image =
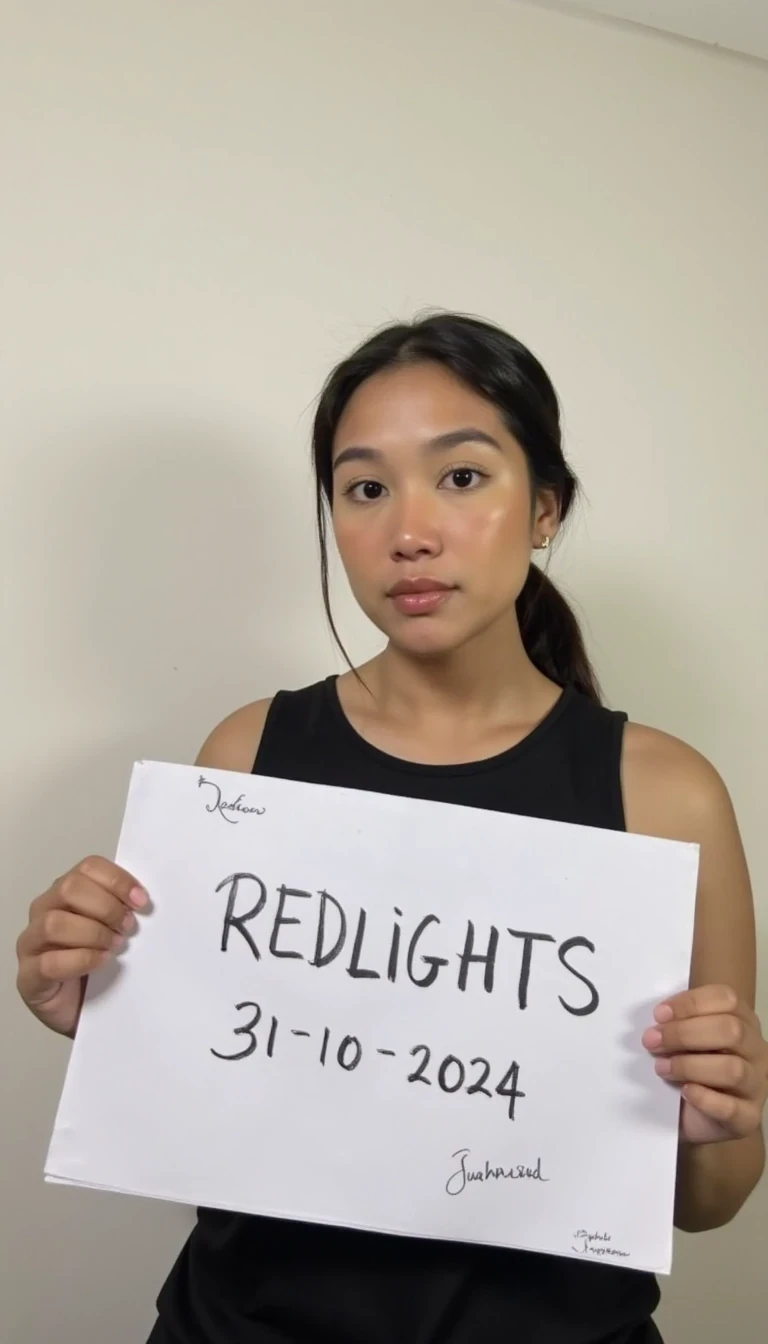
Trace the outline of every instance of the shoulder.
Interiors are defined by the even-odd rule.
[[[233,712],[214,728],[206,739],[197,756],[196,764],[212,769],[229,770],[246,774],[252,770],[272,702],[272,697],[250,703]]]
[[[230,714],[207,737],[197,757],[196,765],[250,774],[253,769],[259,749],[267,746],[265,731],[272,733],[273,745],[275,731],[284,746],[287,740],[303,741],[324,721],[327,702],[327,679],[293,690],[282,690],[272,697],[251,702]]]
[[[622,759],[622,781],[628,830],[700,844],[716,825],[732,818],[732,805],[726,785],[712,763],[696,750],[676,737],[646,726],[630,722],[625,726]]]
[[[714,766],[696,750],[672,736],[637,724],[626,724],[622,761],[622,779],[627,829],[632,832],[695,844],[700,848],[695,921],[689,985],[729,985],[751,1007],[755,1002],[756,961],[755,913],[747,862],[737,821],[728,790]]]
[[[742,998],[753,1005],[755,989],[755,916],[749,874],[738,824],[727,788],[713,765],[693,748],[671,736],[637,724],[626,725],[622,769],[627,829],[633,832],[696,844],[699,850],[696,914],[690,984],[723,984],[733,986]]]

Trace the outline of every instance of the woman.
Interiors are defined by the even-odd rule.
[[[387,639],[384,651],[356,672],[240,709],[213,731],[197,759],[200,765],[445,801],[699,843],[702,852],[690,989],[659,1005],[643,1037],[650,1068],[682,1089],[676,1223],[688,1231],[711,1229],[732,1219],[760,1178],[764,1160],[761,1118],[768,1088],[767,1050],[755,1013],[755,932],[749,881],[734,814],[724,785],[708,762],[681,742],[603,708],[575,618],[554,587],[531,562],[531,550],[547,550],[570,512],[578,485],[562,454],[557,396],[543,368],[523,346],[493,325],[445,314],[383,330],[334,370],[322,394],[313,432],[324,598],[328,608],[326,505],[354,597]],[[650,1319],[659,1295],[652,1275],[534,1254],[395,1237],[202,1210],[196,1227],[162,1291],[151,1344],[502,1344],[649,1344],[660,1337]],[[19,993],[42,1022],[67,1036],[75,1033],[85,975],[116,952],[149,899],[130,876],[102,858],[89,858],[35,900],[19,944]]]

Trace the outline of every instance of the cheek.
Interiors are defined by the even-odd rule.
[[[477,507],[456,512],[451,521],[450,534],[454,544],[463,550],[486,554],[500,554],[509,555],[528,550],[530,545],[530,522],[527,500],[507,497],[481,500],[478,496]]]
[[[380,540],[376,534],[378,530],[370,525],[370,517],[364,521],[347,515],[341,518],[334,516],[333,521],[333,530],[337,548],[344,567],[350,576],[354,574],[364,572],[369,567],[372,555],[380,548]]]

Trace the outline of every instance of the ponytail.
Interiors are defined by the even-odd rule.
[[[524,648],[528,656],[540,672],[562,687],[570,686],[597,703],[601,703],[601,690],[587,654],[581,630],[573,611],[556,586],[542,570],[532,563],[516,605],[518,621]]]

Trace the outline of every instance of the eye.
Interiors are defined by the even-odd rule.
[[[343,490],[344,496],[349,498],[356,503],[376,502],[385,494],[385,488],[381,483],[374,480],[367,479],[350,482]]]
[[[482,480],[487,479],[487,474],[474,467],[463,466],[450,469],[442,479],[440,485],[452,490],[465,491],[477,486]]]

